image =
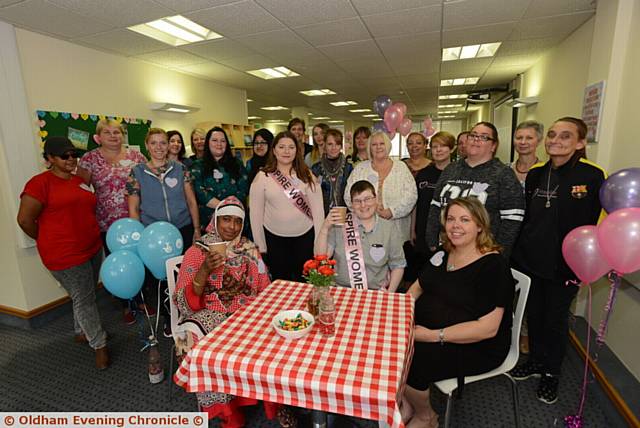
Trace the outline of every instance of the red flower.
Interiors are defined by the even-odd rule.
[[[328,276],[334,275],[335,271],[330,267],[325,265],[326,266],[321,266],[318,270],[319,273],[323,275]]]
[[[306,275],[310,270],[314,269],[316,269],[318,268],[320,264],[318,261],[314,260],[309,260],[303,264],[303,271]]]
[[[337,262],[335,260],[331,259],[329,260],[328,261],[329,265],[334,266],[335,266]]]
[[[320,254],[322,255],[317,255],[313,258],[318,261],[323,261],[328,259],[328,256],[325,254]]]

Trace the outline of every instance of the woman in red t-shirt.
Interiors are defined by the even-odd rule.
[[[49,170],[35,176],[28,181],[22,193],[18,216],[18,224],[27,235],[36,240],[38,251],[45,266],[68,293],[72,301],[76,342],[87,342],[96,351],[96,368],[105,370],[110,362],[106,344],[107,336],[105,331],[102,327],[96,303],[95,291],[102,255],[102,244],[99,227],[95,216],[96,198],[92,191],[81,178],[73,174],[78,162],[79,155],[70,140],[65,137],[50,137],[46,142],[44,148],[44,156],[51,166]]]

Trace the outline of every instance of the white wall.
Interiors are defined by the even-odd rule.
[[[154,126],[180,130],[187,139],[194,123],[210,120],[239,124],[247,124],[246,92],[212,82],[168,70],[139,61],[101,52],[16,28],[15,33],[31,123],[26,132],[34,137],[12,141],[0,141],[1,145],[18,144],[24,156],[36,157],[33,147],[38,145],[35,110],[45,110],[125,116],[151,119]],[[0,304],[22,310],[30,310],[50,302],[64,295],[63,291],[44,268],[35,249],[20,249],[15,218],[19,193],[12,188],[24,186],[24,179],[19,179],[20,183],[13,183],[5,168],[13,159],[3,159],[0,154],[0,191],[5,202],[0,212],[0,266],[5,286],[0,287]],[[177,103],[200,107],[198,112],[186,115],[150,111],[149,104],[157,101]],[[34,167],[26,175],[33,175],[39,171]],[[11,44],[4,36],[0,43]]]

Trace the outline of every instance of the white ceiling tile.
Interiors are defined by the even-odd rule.
[[[73,40],[75,42],[86,45],[114,51],[126,56],[137,55],[160,50],[167,49],[168,45],[126,29],[121,29]]]
[[[519,20],[525,12],[530,0],[461,0],[463,1],[450,2],[444,4],[444,30],[448,30],[460,28],[473,27],[482,24],[491,24]]]
[[[372,35],[377,38],[437,31],[440,31],[441,15],[441,5],[435,5],[407,10],[397,11],[374,15],[364,16],[362,18]]]
[[[282,24],[270,14],[252,1],[247,0],[239,2],[215,7],[185,14],[184,16],[224,36],[229,37],[241,36],[274,30],[283,28]]]
[[[321,55],[308,43],[298,36],[292,31],[288,29],[284,29],[241,37],[236,38],[235,40],[247,47],[264,54],[286,66],[288,64],[295,65],[304,62],[310,61]]]
[[[179,13],[183,13],[195,11],[225,4],[237,2],[239,0],[152,0],[158,3]]]
[[[527,67],[533,64],[540,58],[541,54],[529,54],[527,55],[513,55],[496,57],[492,63],[491,67],[510,67],[523,66]]]
[[[439,63],[440,59],[440,32],[432,32],[423,34],[407,35],[403,36],[377,39],[376,41],[382,50],[383,54],[388,58],[394,60],[400,59],[401,60],[411,57],[428,57],[428,60],[432,62],[435,60]]]
[[[368,58],[375,55],[380,55],[380,50],[373,40],[365,40],[353,42],[322,46],[317,48],[334,61],[339,61],[353,59]]]
[[[506,40],[512,32],[517,23],[515,22],[510,22],[506,23],[494,24],[484,26],[472,27],[446,31],[443,32],[443,47],[463,46],[471,44],[495,42]]]
[[[25,0],[0,0],[0,8],[8,6],[14,4],[24,1]]]
[[[169,67],[177,67],[208,62],[208,60],[206,59],[175,48],[169,49],[140,55],[136,57],[141,60]]]
[[[437,5],[441,4],[441,0],[395,0],[391,1],[387,0],[351,0],[358,13],[362,16],[378,14],[388,12],[410,9],[417,8],[429,5]]]
[[[237,41],[225,38],[219,39],[193,44],[183,46],[179,48],[188,51],[192,53],[215,61],[246,56],[257,53]]]
[[[384,77],[393,77],[395,74],[383,59],[373,60],[369,59],[365,60],[360,59],[356,60],[347,60],[338,62],[339,67],[348,73],[361,78],[364,74],[373,78]]]
[[[415,88],[435,86],[439,83],[439,73],[435,72],[436,73],[426,73],[398,76],[398,81],[406,88]]]
[[[478,59],[471,59],[455,61],[450,61],[442,62],[441,69],[442,79],[447,79],[445,78],[468,76],[470,77],[475,76],[481,76],[493,61],[495,58],[480,58]]]
[[[291,27],[303,26],[318,23],[338,20],[343,18],[354,17],[357,15],[348,0],[297,0],[293,1],[271,0],[255,0],[259,4],[281,21]]]
[[[557,15],[587,11],[591,11],[595,12],[595,0],[566,0],[562,1],[554,0],[532,0],[532,1],[523,18],[532,18]]]
[[[561,41],[565,38],[581,25],[594,15],[592,12],[583,12],[573,14],[550,17],[522,20],[514,30],[509,38],[511,40],[531,39],[535,38],[558,37]]]
[[[241,71],[245,71],[265,68],[272,67],[280,66],[283,64],[276,64],[270,59],[262,55],[258,54],[252,54],[252,55],[234,58],[222,59],[216,62],[220,63]]]
[[[359,18],[350,18],[321,24],[317,24],[301,27],[297,27],[293,30],[308,42],[315,46],[343,43],[362,40],[371,39],[370,35],[365,27],[362,23]]]
[[[439,69],[439,62],[431,57],[429,56],[423,56],[413,55],[390,61],[390,64],[392,68],[397,75],[407,75],[419,73],[428,73],[437,72]]]
[[[504,41],[496,53],[496,57],[523,54],[534,54],[541,53],[555,46],[561,42],[561,38],[556,36],[557,37],[549,37],[537,39],[513,40]]]
[[[113,27],[94,20],[86,18],[62,8],[56,6],[43,0],[30,0],[0,9],[0,19],[30,29],[65,38],[73,38],[103,32],[112,29]]]
[[[51,3],[69,10],[73,12],[119,28],[143,23],[155,20],[162,17],[174,15],[173,11],[157,4],[150,0],[138,0],[134,1],[126,0],[47,0]]]

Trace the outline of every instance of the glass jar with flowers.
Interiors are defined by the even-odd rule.
[[[317,255],[303,264],[303,275],[309,284],[313,284],[313,288],[309,296],[307,303],[309,312],[316,318],[319,314],[319,309],[321,300],[331,298],[329,287],[334,284],[335,272],[335,260],[331,259],[326,255]]]

